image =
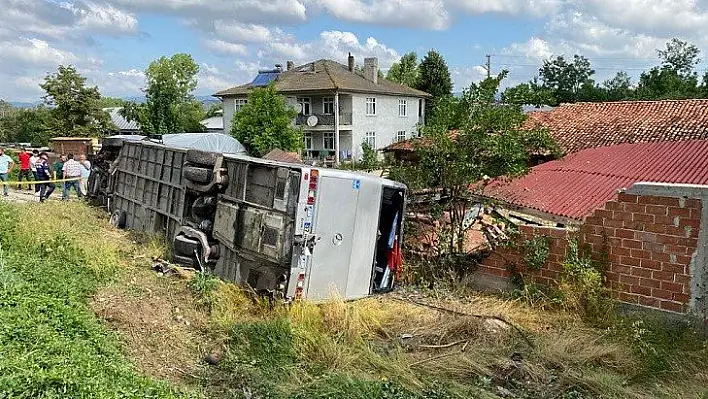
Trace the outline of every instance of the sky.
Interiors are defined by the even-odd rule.
[[[260,68],[269,68],[291,60],[298,64],[322,58],[328,58],[344,63],[350,51],[361,64],[364,57],[377,57],[384,72],[406,52],[415,51],[421,57],[431,49],[439,51],[448,62],[456,92],[486,76],[485,56],[490,53],[493,74],[504,68],[510,72],[505,85],[517,84],[535,77],[544,58],[580,53],[591,59],[598,82],[623,69],[636,78],[641,71],[658,64],[656,49],[661,48],[671,37],[681,37],[708,52],[708,0],[231,0],[0,0],[0,99],[11,101],[39,101],[43,93],[38,84],[60,64],[74,64],[90,85],[98,85],[103,95],[119,97],[140,96],[144,83],[144,71],[152,60],[181,52],[191,54],[200,67],[196,95],[210,95],[219,90],[249,82]]]

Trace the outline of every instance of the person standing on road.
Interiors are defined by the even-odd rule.
[[[36,164],[40,161],[39,151],[38,150],[34,150],[32,151],[32,155],[30,158],[30,169],[33,175],[35,181],[39,181],[37,174]],[[39,187],[36,183],[34,186],[35,194],[37,197],[39,194]]]
[[[66,162],[64,162],[62,170],[64,179],[75,179],[73,180],[65,181],[62,198],[64,200],[68,200],[69,198],[70,189],[73,187],[76,191],[79,198],[83,198],[80,182],[82,174],[81,169],[81,164],[75,160],[73,154],[68,154]]]
[[[23,177],[27,182],[27,191],[30,191],[32,187],[31,182],[30,176],[31,172],[30,159],[31,157],[29,152],[23,147],[18,157],[19,158],[20,170],[18,176],[18,190],[22,191],[22,183]]]
[[[53,170],[54,180],[59,180],[63,179],[63,168],[64,164],[67,160],[65,155],[61,154],[59,158],[53,165]]]
[[[87,160],[86,156],[82,154],[79,158],[79,162],[81,166],[81,182],[80,186],[84,194],[88,194],[87,184],[91,171],[91,163]]]
[[[50,181],[52,172],[50,166],[48,162],[48,156],[44,151],[40,155],[39,160],[36,164],[36,173],[39,180],[37,181],[48,181],[50,182],[38,184],[39,188],[39,194],[40,202],[44,202],[47,198],[48,199],[55,189],[55,185]]]
[[[15,163],[9,155],[5,154],[4,148],[0,146],[0,182],[7,182],[9,173],[11,172],[15,165]],[[7,184],[3,184],[3,195],[8,197],[8,188]]]

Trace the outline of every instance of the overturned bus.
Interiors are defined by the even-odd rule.
[[[300,297],[317,300],[335,296],[352,299],[392,289],[401,267],[401,248],[406,187],[400,183],[360,173],[277,162],[245,156],[173,148],[145,141],[124,141],[108,172],[109,178],[104,189],[93,187],[93,192],[101,192],[111,215],[111,222],[118,227],[164,235],[172,244],[173,262],[210,270],[223,279],[249,286],[259,292],[288,300]]]

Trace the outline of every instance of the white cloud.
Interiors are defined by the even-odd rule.
[[[213,39],[205,42],[205,46],[210,50],[216,53],[224,55],[248,56],[248,50],[246,46],[242,44],[228,42],[223,40]]]
[[[136,68],[131,68],[126,70],[110,71],[107,72],[101,68],[87,68],[85,69],[78,69],[80,73],[87,78],[87,85],[97,85],[104,96],[119,97],[131,97],[140,96],[145,83],[145,77],[144,72]]]
[[[708,13],[705,9],[706,5],[704,0],[702,6],[697,0],[625,0],[621,1],[609,0],[586,0],[578,4],[579,9],[589,14],[596,16],[599,20],[608,25],[654,36],[672,36],[677,34],[694,35],[698,33],[705,33],[708,28]]]
[[[134,68],[129,70],[123,71],[119,71],[118,74],[122,76],[145,79],[145,73],[142,71]]]
[[[522,43],[514,43],[508,48],[504,50],[504,53],[511,54],[520,54],[530,59],[538,61],[546,59],[553,55],[549,43],[545,40],[537,37],[533,37],[526,42]]]
[[[371,36],[362,42],[353,32],[331,31],[323,31],[317,40],[310,42],[278,42],[268,44],[260,54],[261,60],[267,60],[271,63],[281,63],[285,60],[292,60],[300,64],[325,57],[345,64],[349,53],[355,56],[359,64],[366,57],[377,57],[381,68],[386,69],[394,62],[400,59],[399,53]]]
[[[272,30],[265,26],[253,24],[241,24],[235,21],[217,20],[214,23],[214,29],[217,36],[241,43],[264,43],[279,39],[283,36],[283,31],[277,28]]]
[[[90,31],[100,32],[109,34],[132,33],[137,33],[138,22],[135,16],[131,14],[118,9],[110,5],[102,5],[91,3],[87,3],[87,8],[83,9],[78,9],[74,12],[80,16],[77,26],[81,27]]]
[[[22,38],[13,42],[0,42],[0,62],[17,66],[20,64],[32,66],[55,66],[61,64],[70,64],[78,59],[73,53],[55,48],[50,46],[48,42],[35,38]]]
[[[444,0],[446,5],[450,8],[456,8],[471,14],[498,13],[502,14],[519,15],[523,14],[538,17],[546,16],[557,12],[569,0],[470,0]]]
[[[216,18],[232,18],[241,22],[254,23],[291,23],[306,21],[306,8],[302,0],[212,0],[208,1],[198,0],[113,0],[114,3],[137,12],[145,11],[176,14],[189,18],[210,21]]]
[[[254,78],[259,68],[261,68],[258,63],[252,62],[237,61],[230,66],[228,72],[213,65],[202,63],[200,68],[200,72],[197,77],[199,86],[197,92],[201,94],[212,94],[218,91],[249,82]]]
[[[481,66],[471,66],[473,67],[455,68],[449,68],[455,91],[461,91],[465,88],[469,87],[472,82],[476,83],[485,79],[487,72],[485,68]]]
[[[330,14],[339,19],[354,22],[381,24],[389,26],[404,26],[441,30],[449,27],[449,16],[442,0],[318,0],[317,4]]]

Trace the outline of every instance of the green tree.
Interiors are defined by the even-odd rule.
[[[415,149],[419,164],[392,171],[394,175],[406,176],[410,181],[403,181],[413,187],[420,186],[441,188],[450,198],[444,205],[444,211],[450,215],[446,234],[440,234],[447,238],[446,253],[452,254],[461,251],[466,230],[470,228],[466,216],[474,202],[473,198],[481,192],[488,178],[503,176],[517,176],[526,172],[532,155],[552,153],[558,155],[558,148],[545,130],[531,130],[524,128],[526,116],[518,104],[499,104],[494,101],[500,85],[508,72],[503,71],[497,77],[489,78],[478,84],[473,84],[464,91],[455,111],[459,115],[461,126],[455,135],[449,133],[448,126],[431,123],[422,128],[424,138],[415,142]]]
[[[15,111],[14,107],[10,103],[0,99],[0,118],[7,116],[8,116]]]
[[[553,95],[553,91],[546,88],[539,84],[536,79],[535,79],[527,83],[524,83],[505,89],[501,96],[502,102],[509,104],[528,105],[533,105],[538,107],[542,105],[551,105],[557,103]]]
[[[627,73],[623,71],[619,71],[613,78],[603,82],[603,87],[607,93],[607,99],[610,101],[626,100],[632,97],[633,93],[631,86],[631,79]]]
[[[391,66],[386,76],[386,79],[408,86],[414,88],[418,86],[419,74],[417,53],[413,52],[409,52],[402,56],[399,62],[394,62]]]
[[[249,95],[247,104],[234,115],[231,127],[231,135],[241,142],[252,155],[261,156],[276,148],[286,151],[297,151],[303,147],[303,133],[301,128],[293,126],[292,122],[298,112],[286,103],[285,99],[278,94],[273,84],[266,87],[254,89]]]
[[[662,62],[661,68],[674,71],[681,76],[688,76],[694,74],[694,69],[700,61],[700,50],[694,45],[677,38],[672,38],[666,45],[665,49],[658,49],[657,52]]]
[[[100,105],[101,95],[97,87],[85,87],[86,79],[78,73],[75,67],[59,65],[57,73],[48,74],[40,86],[47,93],[43,97],[45,104],[51,107],[51,115],[50,126],[55,136],[78,136],[99,137],[109,130],[113,125],[108,114],[102,110]]]
[[[419,68],[419,83],[417,88],[434,96],[426,102],[425,113],[426,111],[426,118],[433,118],[435,111],[435,103],[441,99],[452,95],[452,91],[453,85],[448,67],[443,57],[436,50],[430,50],[420,63]]]
[[[591,67],[589,60],[583,56],[579,55],[574,55],[572,62],[567,61],[563,56],[559,56],[554,59],[545,60],[539,71],[540,76],[543,83],[543,87],[552,91],[557,103],[570,103],[584,100],[578,96],[584,86],[587,93],[589,85],[594,87],[594,83],[591,78],[595,72]]]
[[[15,109],[12,113],[0,118],[0,140],[11,142],[28,142],[37,145],[47,145],[54,135],[51,126],[52,117],[50,109],[41,106],[33,109]]]
[[[107,97],[103,96],[99,101],[99,106],[102,108],[108,108],[121,107],[125,106],[128,101],[124,99],[120,98],[111,97]]]
[[[696,46],[676,38],[674,38],[666,44],[666,48],[657,50],[659,57],[662,61],[661,65],[641,74],[635,95],[639,99],[673,99],[694,98],[700,96],[704,89],[698,85],[698,76],[694,69],[700,61],[699,57],[700,52]]]
[[[192,131],[196,128],[204,113],[195,112],[196,108],[192,93],[197,85],[196,76],[200,68],[189,54],[179,53],[169,58],[164,56],[152,62],[145,72],[147,81],[145,91],[146,100],[144,104],[128,103],[123,110],[123,115],[130,120],[136,120],[144,132],[154,135]]]

